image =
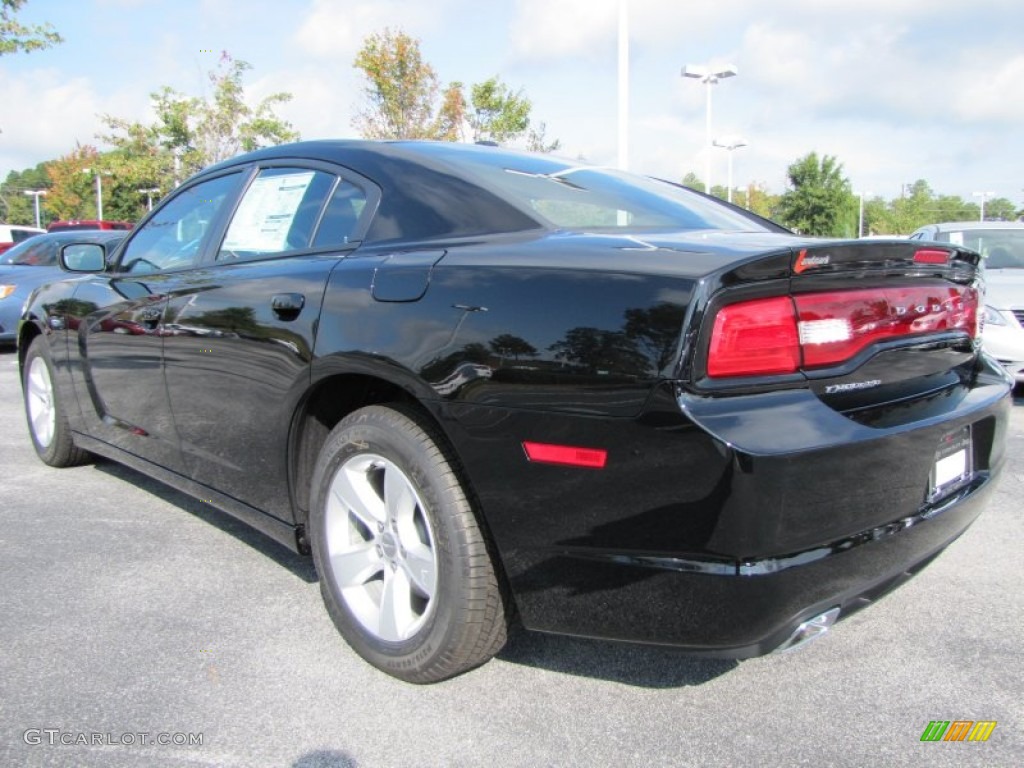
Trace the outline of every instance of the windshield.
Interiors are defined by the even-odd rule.
[[[951,243],[968,247],[981,253],[985,258],[985,267],[989,269],[1024,269],[1024,229],[994,229],[976,229],[948,233],[949,239]]]
[[[56,264],[57,248],[51,241],[42,240],[42,241],[30,238],[13,247],[0,256],[0,264],[4,265],[35,266],[51,266]]]

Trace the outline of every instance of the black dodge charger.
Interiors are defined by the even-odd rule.
[[[326,606],[343,637],[371,664],[405,681],[438,681],[485,662],[502,647],[510,620],[535,630],[683,647],[696,652],[741,658],[791,647],[823,632],[927,564],[976,519],[1002,463],[1011,383],[979,347],[979,254],[955,245],[902,241],[841,241],[804,238],[744,211],[667,182],[499,148],[420,142],[322,141],[263,149],[206,169],[176,190],[131,233],[106,266],[100,246],[84,243],[64,247],[61,266],[80,275],[39,289],[25,308],[18,339],[26,409],[34,449],[47,464],[67,467],[97,455],[117,460],[212,503],[315,561]]]

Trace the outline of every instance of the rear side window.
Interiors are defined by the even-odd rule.
[[[254,259],[309,248],[322,210],[336,179],[334,175],[315,170],[298,168],[268,168],[261,171],[245,192],[235,212],[217,256],[217,261]]]
[[[361,188],[345,180],[341,180],[331,198],[315,236],[314,246],[321,247],[345,245],[355,239],[359,221],[367,202],[366,194]]]

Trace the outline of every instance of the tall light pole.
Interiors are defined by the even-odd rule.
[[[706,192],[710,195],[712,190],[711,171],[712,133],[711,129],[712,121],[712,86],[717,84],[720,80],[737,75],[739,70],[733,65],[727,65],[719,67],[692,65],[686,65],[682,71],[682,76],[697,79],[706,85],[706,143],[705,176]]]
[[[975,197],[982,197],[981,204],[979,221],[983,222],[985,219],[985,207],[987,199],[995,193],[991,191],[976,191],[971,194]]]
[[[861,191],[859,194],[859,205],[858,228],[857,238],[859,239],[863,236],[864,214],[864,202],[865,194],[870,195],[873,193]]]
[[[41,228],[40,221],[40,204],[39,200],[40,196],[45,196],[48,192],[45,190],[25,190],[23,194],[35,197],[34,198],[35,224],[36,228]]]
[[[714,140],[713,145],[727,150],[728,154],[728,177],[727,198],[728,202],[732,203],[733,193],[733,151],[742,147],[748,146],[748,142],[744,138],[733,136],[729,136]]]
[[[628,170],[628,117],[629,95],[629,53],[628,0],[619,0],[618,49],[618,166],[620,170]]]
[[[146,194],[147,198],[147,210],[150,211],[152,210],[152,196],[160,192],[160,187],[152,187],[150,188],[146,188],[135,190],[141,194]]]
[[[96,205],[97,213],[97,219],[102,221],[103,219],[102,194],[101,173],[98,169],[94,174],[95,182]],[[92,168],[83,168],[82,173],[88,173],[92,172]]]

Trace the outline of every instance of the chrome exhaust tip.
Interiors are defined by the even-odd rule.
[[[840,607],[834,607],[801,623],[787,639],[775,649],[774,653],[790,652],[804,646],[811,641],[824,635],[836,621],[840,613]]]

